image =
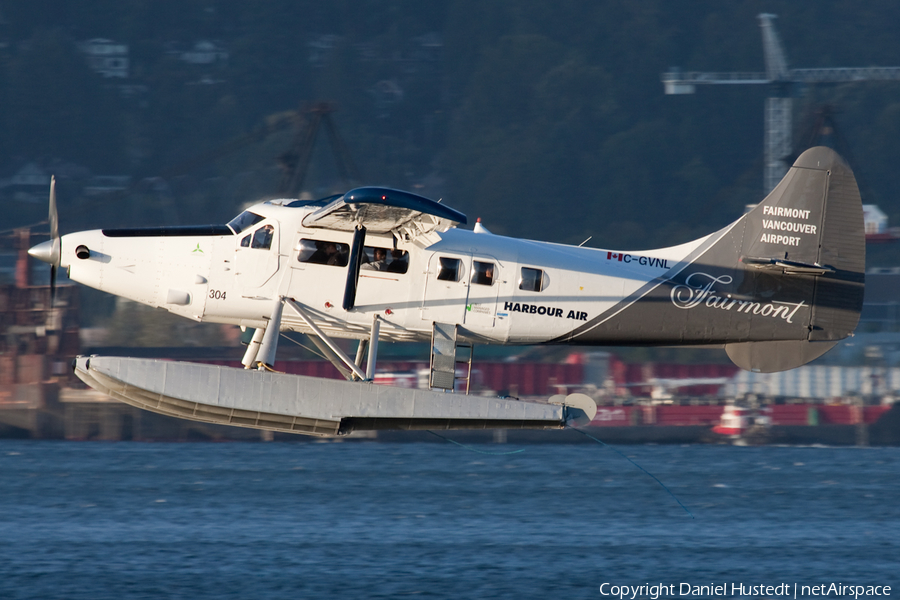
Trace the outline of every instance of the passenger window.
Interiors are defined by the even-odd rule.
[[[271,225],[266,225],[259,229],[254,233],[251,245],[251,248],[260,249],[270,249],[274,231],[274,227]]]
[[[301,239],[297,249],[299,250],[298,257],[298,262],[319,264],[343,267],[347,265],[349,258],[349,245],[343,243],[328,241]]]
[[[439,257],[440,268],[437,277],[438,280],[449,281],[459,281],[459,276],[462,265],[461,260],[454,258]]]
[[[403,274],[407,272],[409,265],[408,251],[366,246],[364,249],[363,262],[361,269],[387,272]]]
[[[245,248],[250,246],[251,236],[249,233],[248,235],[241,239],[240,246]]]
[[[473,284],[486,285],[493,285],[495,274],[495,267],[494,263],[483,262],[477,261],[473,261],[472,274],[471,280]]]
[[[407,251],[394,249],[390,251],[390,262],[388,266],[387,271],[392,273],[403,274],[407,273],[409,266],[409,255]]]
[[[547,288],[549,281],[548,275],[541,270],[525,267],[521,267],[521,276],[519,280],[519,289],[529,291],[540,292]]]

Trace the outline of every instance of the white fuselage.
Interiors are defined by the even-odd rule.
[[[68,269],[71,280],[192,319],[257,328],[244,360],[252,363],[254,348],[265,350],[263,364],[272,365],[278,330],[311,332],[360,379],[361,343],[356,364],[339,354],[329,336],[390,341],[437,340],[431,355],[445,359],[444,339],[493,344],[543,344],[682,346],[722,346],[737,366],[768,373],[808,363],[854,332],[859,321],[865,285],[865,244],[861,204],[853,173],[832,150],[818,146],[803,153],[779,185],[760,204],[721,230],[679,246],[636,252],[575,247],[496,236],[477,224],[473,232],[456,228],[467,216],[443,204],[405,191],[366,186],[318,200],[275,200],[255,205],[224,225],[89,231],[55,237],[28,250],[36,259]],[[50,229],[55,230],[55,195],[51,190]]]
[[[354,309],[342,309],[348,267],[301,261],[301,242],[334,242],[350,246],[353,233],[303,226],[301,222],[311,209],[285,207],[278,201],[254,205],[249,210],[264,218],[235,235],[108,236],[99,229],[63,236],[61,264],[73,281],[199,321],[263,328],[271,314],[274,300],[289,296],[304,307],[323,331],[336,337],[367,338],[375,315],[381,317],[381,338],[394,341],[428,340],[435,322],[459,324],[461,335],[487,344],[533,344],[560,337],[607,310],[674,267],[707,238],[665,249],[627,253],[523,240],[453,228],[396,245],[393,235],[366,235],[365,247],[408,251],[408,269],[401,273],[361,268]],[[245,239],[270,225],[270,248],[250,247]],[[310,332],[300,317],[285,310],[281,329]],[[491,264],[490,282],[474,275]],[[75,256],[79,245],[91,250],[88,259]],[[456,268],[456,279],[445,269],[446,264]]]

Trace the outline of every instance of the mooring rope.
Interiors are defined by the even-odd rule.
[[[515,454],[524,452],[524,449],[520,449],[506,452],[493,452],[483,451],[461,443],[436,433],[436,432],[429,430],[425,430],[429,433],[446,441],[454,444],[472,452],[481,454],[498,456]]]
[[[601,440],[585,432],[570,426],[569,428],[583,435],[612,450],[620,455],[656,481],[662,487],[666,490],[687,513],[692,519],[695,518],[691,512],[663,482],[632,459],[614,447],[607,444]]]

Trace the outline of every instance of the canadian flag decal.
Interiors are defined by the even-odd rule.
[[[607,255],[607,259],[610,260],[615,260],[622,261],[624,256],[622,253],[608,252]]]

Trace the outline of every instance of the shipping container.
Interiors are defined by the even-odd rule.
[[[833,366],[811,366],[807,365],[788,371],[772,373],[754,373],[740,370],[723,390],[727,396],[738,397],[751,394],[775,398],[815,398],[824,399],[845,397],[852,394],[866,396],[895,394],[900,391],[900,367],[855,367]]]

